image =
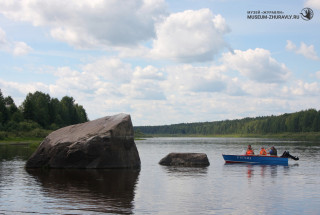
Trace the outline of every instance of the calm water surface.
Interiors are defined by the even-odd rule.
[[[26,161],[32,152],[27,145],[0,145],[0,214],[316,214],[320,214],[320,143],[280,141],[265,139],[226,138],[153,138],[141,141],[136,141],[142,164],[141,171],[125,170],[34,170],[26,170],[24,166]],[[271,166],[238,164],[226,165],[221,154],[241,154],[249,142],[257,152],[261,146],[270,146],[275,145],[279,154],[288,149],[292,155],[301,157],[299,161],[289,160],[289,166]],[[165,167],[158,165],[159,160],[171,152],[202,152],[207,154],[211,165],[206,168]]]

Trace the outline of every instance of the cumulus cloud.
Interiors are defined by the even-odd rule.
[[[225,90],[227,86],[226,82],[228,78],[222,74],[221,68],[213,66],[214,67],[197,67],[187,64],[184,65],[172,66],[165,69],[168,75],[168,89],[175,89],[182,92],[193,92],[197,93],[202,92],[220,92]]]
[[[67,67],[61,67],[49,70],[57,78],[49,84],[39,83],[26,83],[10,82],[0,79],[0,87],[6,95],[10,95],[16,98],[18,93],[21,103],[27,93],[38,90],[48,93],[53,97],[61,98],[66,95],[73,96],[76,102],[84,106],[91,119],[121,112],[126,112],[131,114],[135,125],[158,124],[203,121],[210,119],[217,120],[231,119],[240,117],[275,114],[293,105],[303,108],[308,108],[307,105],[314,105],[318,104],[317,96],[320,92],[319,82],[304,82],[298,80],[290,85],[290,83],[272,82],[260,82],[253,79],[244,81],[245,77],[235,77],[227,65],[198,66],[183,64],[160,68],[150,65],[143,67],[139,66],[135,67],[116,58],[101,57],[90,63],[73,68]],[[261,56],[256,59],[250,59],[250,55],[245,50],[242,54],[251,60],[260,60]],[[242,65],[231,59],[242,71],[246,64]],[[235,56],[240,55],[236,49]],[[225,64],[230,62],[221,60]],[[236,114],[233,107],[237,107]],[[266,56],[270,56],[263,52]]]
[[[288,40],[287,41],[286,49],[290,51],[293,51],[297,49],[297,47],[292,41]]]
[[[162,87],[161,84],[165,79],[165,77],[164,73],[157,68],[153,66],[149,65],[144,68],[137,66],[134,70],[134,72],[130,83],[125,84],[121,86],[121,92],[126,95],[133,99],[148,100],[162,100],[166,99],[166,96]]]
[[[10,1],[0,1],[0,12],[7,17],[15,20],[31,22],[35,26],[48,26],[51,30],[51,36],[79,48],[97,48],[103,46],[126,46],[135,45],[142,41],[147,40],[155,36],[154,27],[154,23],[158,21],[165,13],[166,8],[164,0],[126,0],[122,1],[112,0],[107,1],[95,0],[84,0],[80,1],[76,0],[60,1],[25,0],[25,1],[14,0]]]
[[[25,43],[23,42],[13,41],[9,41],[4,30],[0,28],[0,50],[5,51],[11,53],[16,56],[24,55],[29,53],[32,49],[32,48]]]
[[[66,43],[77,48],[114,50],[118,51],[121,57],[141,56],[175,60],[181,62],[200,62],[212,60],[222,49],[229,46],[224,39],[224,35],[231,31],[222,15],[214,15],[209,9],[193,10],[189,10],[182,12],[168,15],[165,2],[164,0],[127,0],[121,1],[113,0],[109,1],[93,0],[87,0],[79,1],[75,0],[63,1],[55,1],[29,0],[21,1],[17,0],[0,2],[0,12],[6,17],[18,21],[30,22],[35,26],[41,26],[48,27],[53,38]],[[20,54],[26,52],[27,48],[23,49],[22,43],[16,49],[15,53]],[[146,43],[152,41],[151,51]]]
[[[287,41],[286,49],[289,51],[292,51],[296,53],[296,54],[300,54],[309,59],[314,60],[320,60],[320,58],[317,54],[315,50],[313,45],[308,46],[303,42],[301,42],[300,47],[297,47],[292,41],[288,40]]]
[[[20,83],[11,81],[7,81],[2,79],[0,79],[0,88],[3,93],[11,96],[16,97],[17,96],[21,101],[23,96],[30,92],[32,93],[38,90],[45,92],[49,91],[48,90],[48,86],[45,84],[40,82],[28,83]]]
[[[31,50],[32,52],[32,48],[25,43],[23,42],[14,42],[14,45],[13,54],[17,56],[22,55],[28,54]]]
[[[6,38],[6,34],[0,27],[0,47],[2,47],[6,46],[7,42],[8,43]]]
[[[271,83],[278,83],[283,82],[287,80],[290,74],[290,72],[284,63],[280,63],[271,57],[270,51],[261,48],[257,48],[254,50],[250,49],[246,51],[236,50],[235,49],[234,54],[230,53],[225,53],[223,56],[223,61],[226,66],[232,69],[240,72],[240,74],[250,79],[258,82]]]
[[[294,96],[318,96],[320,92],[320,87],[318,82],[314,82],[310,83],[302,81],[303,80],[298,80],[293,86],[289,88],[289,92]]]
[[[54,95],[63,96],[67,92],[71,95],[77,95],[77,97],[87,101],[93,99],[100,104],[101,107],[106,106],[111,109],[113,98],[117,101],[123,100],[126,101],[121,103],[128,109],[131,103],[140,103],[144,101],[162,101],[173,104],[175,99],[183,100],[194,97],[206,97],[207,100],[213,95],[240,97],[245,95],[259,97],[259,96],[270,97],[275,96],[280,89],[280,84],[271,82],[262,83],[255,80],[243,82],[236,77],[232,77],[228,75],[229,68],[225,65],[195,66],[188,64],[184,64],[162,68],[158,68],[150,65],[143,67],[138,66],[133,68],[131,64],[125,63],[116,58],[108,58],[104,57],[95,60],[94,62],[81,66],[79,71],[66,67],[62,67],[57,69],[54,74],[58,78],[55,83],[50,85],[50,92]]]
[[[107,99],[116,98],[124,98],[125,94],[122,93],[121,89],[123,85],[132,81],[133,73],[134,70],[131,67],[131,65],[123,62],[117,58],[111,58],[103,57],[97,59],[91,63],[80,66],[80,70],[75,70],[68,67],[62,67],[58,68],[53,72],[57,79],[54,84],[50,84],[50,92],[55,95],[62,96],[68,93],[68,94],[82,96],[82,98],[86,100],[90,100],[90,98],[99,98],[103,101]]]
[[[226,46],[223,36],[230,31],[223,17],[219,15],[214,16],[209,9],[202,9],[197,11],[189,10],[183,12],[171,14],[162,22],[158,24],[156,29],[157,37],[153,42],[153,48],[151,52],[154,57],[176,60],[182,62],[187,62],[206,61],[210,60],[222,49]]]
[[[133,74],[134,77],[138,79],[143,79],[160,80],[164,80],[165,78],[165,76],[163,72],[159,71],[159,69],[153,66],[150,65],[144,68],[143,68],[139,66],[135,68],[135,70]]]
[[[59,67],[61,68],[57,68],[56,72],[53,74],[58,78],[55,84],[50,85],[50,90],[55,94],[62,95],[67,89],[69,90],[73,90],[81,92],[89,92],[93,91],[97,88],[97,84],[95,83],[99,80],[96,75],[92,75],[88,73],[84,72],[80,72],[76,70],[72,70],[71,68],[67,67]]]
[[[92,112],[96,112],[96,107],[99,106],[99,110],[104,108],[111,110],[126,111],[130,110],[130,101],[137,100],[165,100],[165,95],[160,83],[165,80],[163,72],[152,66],[140,67],[132,68],[132,65],[124,62],[117,58],[110,58],[105,57],[94,60],[94,62],[81,66],[79,71],[66,67],[58,68],[53,74],[58,78],[55,82],[55,84],[50,85],[50,92],[54,95],[62,96],[67,93],[71,95],[76,95],[77,100],[84,100]],[[96,104],[95,107],[90,101]]]
[[[123,83],[128,82],[131,80],[133,73],[133,69],[132,71],[131,65],[123,62],[118,58],[110,58],[102,57],[91,63],[87,64],[82,67],[82,70],[88,74],[97,75],[106,81]]]
[[[157,81],[147,80],[137,80],[133,79],[130,83],[122,85],[121,88],[121,92],[127,96],[131,99],[146,100],[164,100],[166,97],[163,90]]]
[[[320,2],[317,0],[307,0],[305,4],[305,6],[310,7],[314,9],[316,9],[320,10]]]

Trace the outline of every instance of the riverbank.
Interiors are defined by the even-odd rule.
[[[206,137],[227,138],[268,138],[286,140],[307,141],[320,141],[320,132],[299,132],[295,133],[287,132],[286,133],[268,134],[225,134],[209,135],[189,134],[157,134],[155,135],[149,134],[139,137],[142,138],[163,137]]]
[[[0,144],[2,145],[3,144],[21,144],[19,145],[24,144],[28,145],[30,144],[34,145],[38,145],[42,142],[43,138],[35,138],[37,137],[31,138],[15,137],[9,137],[11,138],[6,138],[2,140],[0,140]]]
[[[267,138],[284,140],[307,141],[320,141],[320,132],[304,132],[294,133],[286,132],[288,133],[270,134],[235,134],[213,135],[206,135],[190,134],[186,135],[180,134],[161,134],[153,135],[149,134],[145,135],[140,135],[135,137],[135,140],[144,140],[145,138],[160,137],[204,137],[227,138]],[[40,144],[44,138],[45,137],[18,137],[10,136],[1,140],[0,139],[0,144]]]

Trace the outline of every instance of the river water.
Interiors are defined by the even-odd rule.
[[[131,170],[25,170],[24,164],[33,151],[26,145],[0,145],[0,214],[185,214],[316,214],[320,214],[320,143],[308,142],[282,141],[268,139],[224,138],[152,138],[136,142],[142,164],[141,171]],[[289,166],[248,165],[244,164],[225,164],[221,154],[241,154],[248,144],[251,144],[256,151],[262,146],[276,146],[279,154],[288,149],[292,155],[300,157],[299,161],[289,160]],[[207,154],[211,165],[206,168],[168,167],[158,165],[159,160],[171,152],[201,152]]]

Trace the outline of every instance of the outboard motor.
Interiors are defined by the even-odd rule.
[[[284,151],[284,152],[280,157],[286,158],[290,158],[294,160],[299,160],[299,157],[294,156],[290,155],[289,151]]]

